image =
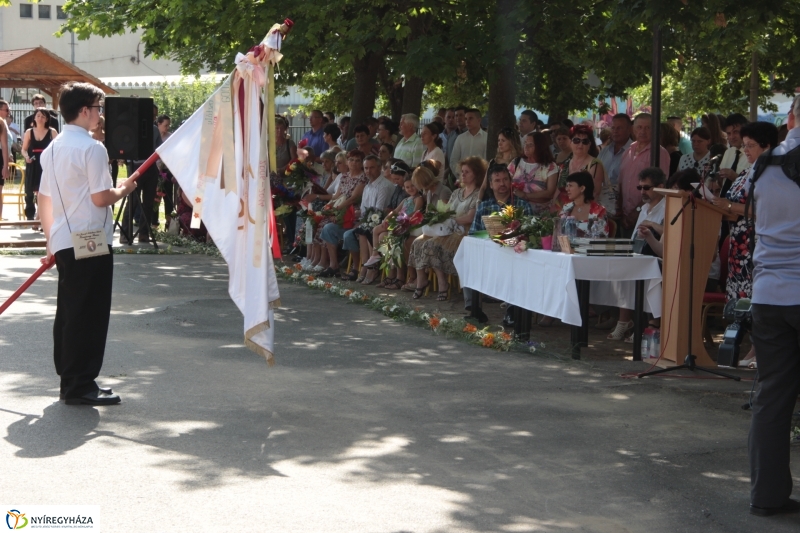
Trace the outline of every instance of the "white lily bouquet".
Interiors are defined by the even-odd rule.
[[[422,229],[423,235],[430,237],[440,237],[463,231],[460,225],[455,222],[455,211],[450,208],[450,205],[440,200],[434,205],[429,207],[425,215],[424,220],[425,224]]]

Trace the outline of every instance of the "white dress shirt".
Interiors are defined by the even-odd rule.
[[[364,187],[361,200],[361,210],[362,214],[369,208],[386,209],[391,199],[395,186],[394,184],[381,175],[375,181],[369,182]]]
[[[456,138],[451,154],[450,163],[450,169],[454,176],[460,176],[460,161],[469,156],[477,156],[486,159],[487,133],[480,128],[474,136],[468,131],[464,132]]]
[[[49,247],[51,254],[72,247],[71,232],[104,228],[108,244],[113,241],[113,213],[111,207],[96,207],[91,199],[90,195],[114,188],[109,169],[109,160],[105,146],[91,137],[90,133],[82,127],[66,124],[61,132],[40,155],[42,174],[39,193],[51,198],[53,221],[50,232]]]

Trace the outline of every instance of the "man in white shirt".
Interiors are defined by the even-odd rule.
[[[369,181],[365,186],[362,194],[360,208],[355,211],[356,219],[360,221],[368,209],[375,208],[386,211],[389,202],[394,191],[395,185],[383,176],[380,160],[377,156],[371,154],[364,157],[364,171]],[[351,272],[344,274],[343,279],[353,281],[357,279],[356,271],[360,258],[363,265],[372,254],[371,243],[372,234],[365,235],[358,231],[359,221],[355,228],[345,231],[343,238],[343,248],[351,253],[352,261]]]
[[[42,176],[39,194],[39,210],[47,244],[47,254],[41,263],[49,264],[54,255],[59,277],[56,315],[53,329],[55,366],[61,381],[61,397],[68,404],[107,405],[119,403],[121,398],[107,389],[100,389],[95,381],[102,367],[110,314],[113,272],[113,257],[110,244],[107,251],[76,260],[73,234],[101,229],[105,234],[105,243],[112,243],[113,236],[113,214],[111,206],[137,188],[132,176],[117,188],[113,188],[106,148],[91,137],[90,131],[100,120],[104,92],[89,83],[70,82],[61,87],[59,107],[66,123],[62,133],[41,153]],[[88,241],[84,244],[90,252],[94,243]]]
[[[395,148],[394,157],[402,160],[409,166],[413,168],[421,162],[426,149],[417,133],[419,126],[419,118],[413,114],[406,114],[401,117],[399,128],[403,138],[399,140]]]
[[[724,154],[720,165],[719,176],[723,179],[722,183],[721,196],[725,195],[740,173],[750,168],[750,165],[743,151],[742,146],[743,142],[740,133],[741,128],[748,124],[748,120],[742,115],[738,113],[733,113],[728,116],[726,120],[726,133],[729,147]]]
[[[639,175],[639,184],[636,190],[640,190],[643,204],[635,227],[645,226],[651,229],[658,239],[663,232],[665,212],[665,199],[663,195],[655,191],[655,189],[664,187],[666,179],[663,170],[657,167],[649,167],[641,171]]]
[[[537,126],[538,116],[533,110],[524,110],[520,116],[518,122],[521,143],[524,147],[525,141],[525,137],[536,129]]]
[[[631,138],[632,126],[632,122],[630,118],[627,114],[621,113],[616,115],[612,118],[611,131],[611,142],[601,150],[598,157],[602,162],[607,175],[612,186],[616,187],[618,182],[620,165],[624,154],[633,142]]]
[[[450,165],[450,170],[454,176],[460,176],[460,162],[467,157],[476,156],[486,159],[487,134],[480,128],[481,114],[478,109],[469,109],[466,113],[466,121],[467,131],[457,137],[451,154]]]

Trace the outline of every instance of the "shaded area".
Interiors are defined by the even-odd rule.
[[[227,272],[223,262],[203,257],[130,257],[116,263],[114,311],[102,381],[121,393],[124,403],[111,409],[74,408],[55,402],[58,390],[50,355],[52,282],[35,284],[30,312],[11,311],[0,320],[0,425],[7,429],[0,444],[10,470],[26,476],[28,486],[14,490],[28,501],[42,494],[66,503],[91,494],[85,487],[64,488],[82,467],[86,475],[123,483],[132,508],[108,501],[103,516],[115,531],[135,530],[135,509],[173,510],[165,525],[198,531],[215,530],[206,519],[216,506],[235,503],[243,511],[234,520],[256,519],[268,531],[695,531],[795,531],[797,518],[766,521],[747,516],[749,477],[745,444],[750,415],[740,409],[750,385],[708,380],[621,380],[616,374],[642,366],[627,362],[560,362],[529,355],[498,353],[442,338],[424,330],[396,323],[366,308],[286,283],[280,286],[285,306],[277,315],[277,365],[272,368],[242,346],[242,317],[226,295]],[[3,267],[24,270],[31,260],[0,258]],[[17,280],[0,279],[1,291]]]

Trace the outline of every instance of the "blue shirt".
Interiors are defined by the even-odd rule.
[[[753,284],[752,303],[785,306],[800,305],[800,209],[800,186],[786,176],[779,166],[769,166],[756,181],[754,194],[755,208],[756,243],[754,257]],[[782,155],[800,145],[800,128],[795,128],[789,131],[785,141],[773,151],[773,155]]]
[[[324,140],[324,132],[322,127],[316,132],[309,130],[302,138],[302,140],[307,140],[307,146],[311,147],[314,151],[314,154],[318,159],[324,151],[328,149],[328,145]]]
[[[508,204],[498,202],[495,198],[483,201],[478,204],[473,222],[470,229],[469,234],[473,234],[486,229],[482,219],[483,216],[487,216],[499,211]],[[512,195],[514,208],[523,210],[524,215],[529,216],[533,214],[530,203]]]

